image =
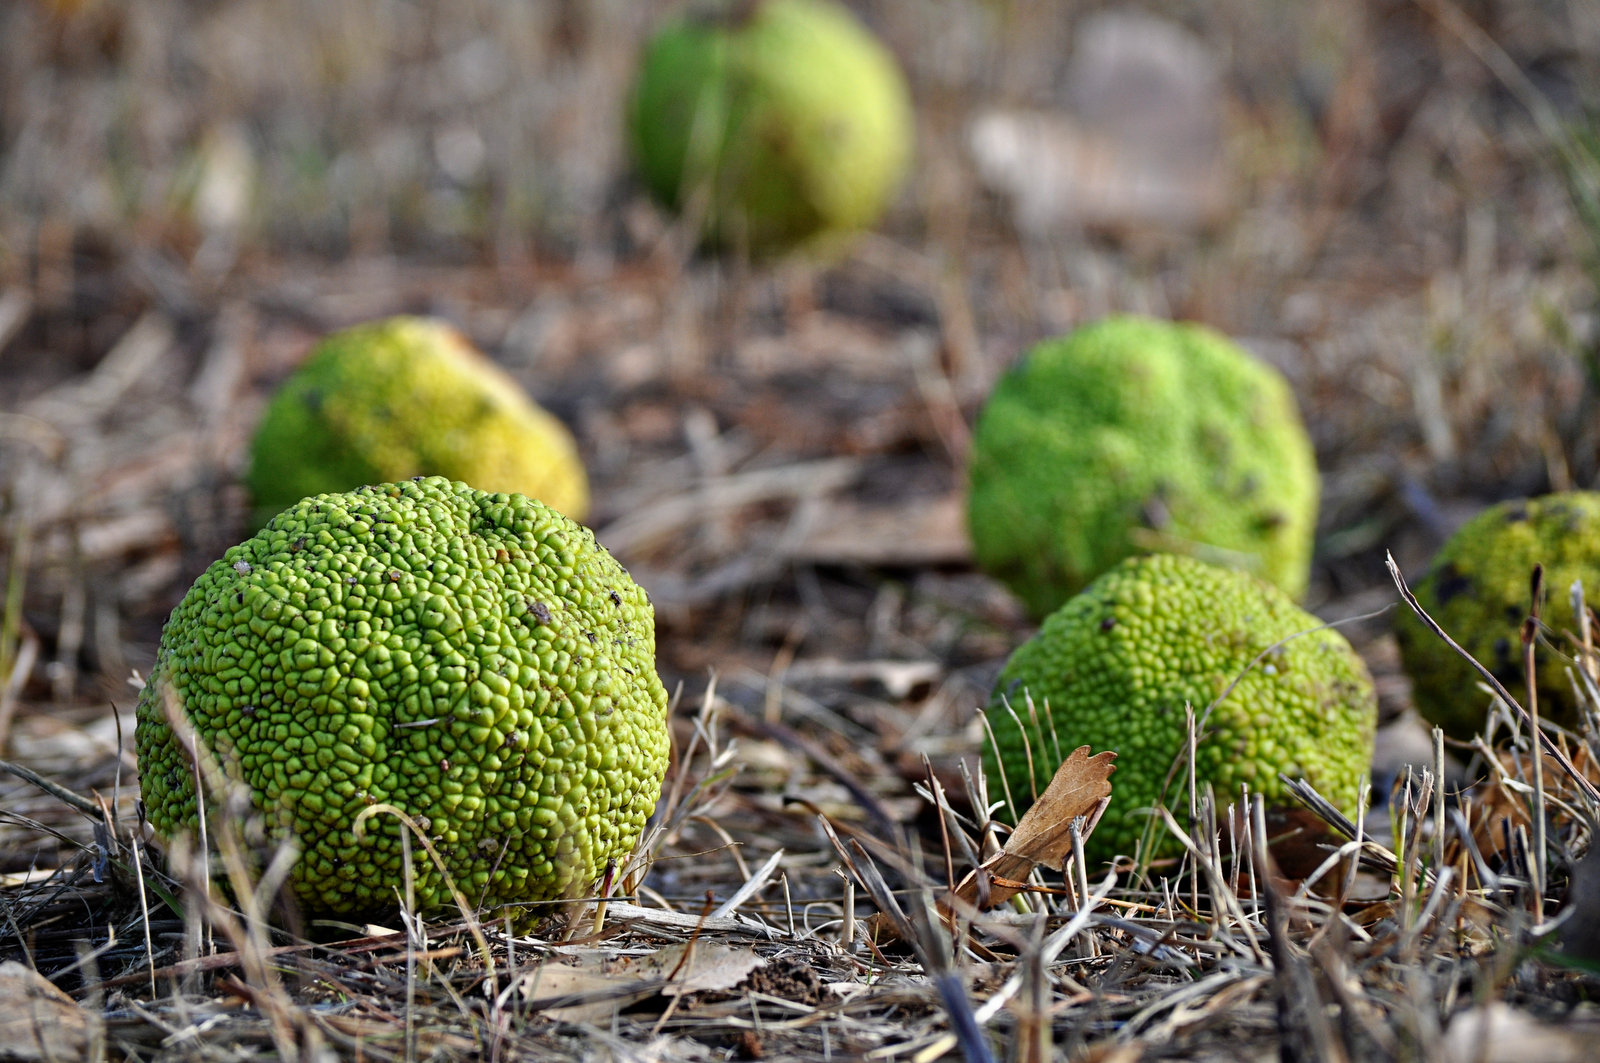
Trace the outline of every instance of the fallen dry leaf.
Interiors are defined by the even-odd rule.
[[[518,988],[523,997],[540,1004],[543,1014],[562,1021],[587,1022],[606,1020],[616,1011],[656,995],[671,997],[699,992],[734,988],[767,961],[748,946],[737,946],[697,941],[668,946],[648,955],[607,958],[590,954],[579,965],[548,963],[521,976]]]
[[[766,960],[747,946],[740,947],[702,942],[671,946],[647,958],[651,966],[657,967],[669,983],[661,990],[664,996],[674,996],[703,991],[730,989],[739,984],[754,971],[766,965]],[[691,950],[687,962],[682,962],[686,950]]]
[[[1508,839],[1518,828],[1531,825],[1528,802],[1518,783],[1508,784],[1505,779],[1522,780],[1532,777],[1526,755],[1501,748],[1493,751],[1501,766],[1488,781],[1479,786],[1467,808],[1473,829],[1473,841],[1484,856],[1491,859],[1503,856]],[[1547,792],[1566,803],[1582,806],[1583,793],[1556,759],[1546,754],[1543,758],[1543,777]],[[1583,779],[1600,783],[1600,772],[1586,746],[1580,744],[1568,757],[1569,762]],[[1448,863],[1459,858],[1459,842],[1453,842],[1446,855]]]
[[[1091,755],[1088,746],[1079,746],[1062,763],[1046,788],[1019,822],[1001,852],[986,860],[980,868],[968,873],[951,894],[966,904],[978,905],[983,876],[990,880],[982,906],[992,907],[1004,902],[1023,888],[1023,882],[1036,864],[1059,870],[1073,851],[1071,824],[1083,816],[1082,834],[1086,837],[1093,828],[1111,797],[1110,775],[1115,769],[1116,752],[1106,751]]]
[[[1443,1059],[1453,1063],[1521,1063],[1534,1059],[1545,1063],[1588,1063],[1593,1060],[1600,1026],[1592,1022],[1575,1022],[1558,1026],[1544,1022],[1501,1002],[1492,1002],[1485,1008],[1462,1011],[1450,1021],[1443,1039]]]
[[[603,968],[596,954],[585,958],[590,961],[571,966],[558,963],[547,963],[522,975],[518,983],[518,993],[542,1014],[552,1019],[568,1022],[606,1022],[618,1011],[658,993],[662,986],[658,979],[645,980],[635,975],[615,973]]]
[[[35,971],[16,961],[0,962],[0,1060],[27,1063],[35,1061],[86,1058],[100,1020],[99,1016],[87,1012],[63,992]]]

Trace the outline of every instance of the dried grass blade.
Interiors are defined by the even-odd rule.
[[[92,818],[99,819],[102,810],[94,801],[83,797],[47,779],[23,765],[0,759],[0,771],[4,771],[37,787],[49,795]]]
[[[1441,639],[1479,674],[1503,703],[1512,708],[1544,749],[1568,775],[1593,806],[1600,809],[1600,788],[1580,773],[1557,743],[1541,728],[1537,727],[1533,718],[1492,673],[1454,640],[1443,629],[1422,607],[1404,579],[1391,553],[1386,553],[1386,565],[1402,597],[1428,630]]]
[[[710,913],[713,918],[728,917],[747,899],[765,886],[770,880],[785,854],[784,850],[779,849],[758,869],[750,876],[730,898]]]
[[[1288,916],[1286,899],[1274,880],[1278,877],[1266,845],[1265,802],[1258,796],[1251,804],[1252,836],[1251,858],[1257,863],[1257,879],[1265,904],[1269,951],[1274,968],[1277,997],[1276,1015],[1280,1040],[1280,1058],[1286,1061],[1313,1060],[1323,1063],[1344,1063],[1349,1059],[1343,1045],[1335,1040],[1327,1018],[1326,1009],[1315,979],[1304,958],[1296,953],[1288,938]]]

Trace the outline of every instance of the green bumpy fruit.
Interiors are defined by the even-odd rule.
[[[1519,629],[1531,608],[1531,576],[1536,563],[1544,566],[1542,622],[1559,644],[1563,632],[1576,632],[1569,588],[1581,581],[1588,602],[1600,595],[1600,493],[1575,491],[1500,503],[1473,517],[1441,548],[1413,589],[1421,606],[1456,640],[1522,701],[1527,691]],[[1412,679],[1414,703],[1421,714],[1455,738],[1469,739],[1483,728],[1490,701],[1475,688],[1480,676],[1472,667],[1402,605],[1394,624],[1405,670]],[[1566,725],[1576,724],[1579,714],[1568,675],[1548,650],[1536,649],[1537,688],[1542,717]]]
[[[486,491],[518,492],[545,502],[577,521],[585,518],[589,499],[586,475],[573,438],[559,420],[531,401],[516,381],[478,351],[457,330],[438,320],[402,316],[356,326],[325,338],[274,395],[255,434],[248,477],[259,525],[283,508],[308,496],[426,475],[441,475]]]
[[[516,494],[491,494],[437,477],[305,498],[206,569],[171,615],[137,709],[136,742],[145,812],[158,834],[171,838],[197,829],[195,770],[180,730],[186,729],[247,792],[271,847],[291,838],[302,851],[287,884],[305,912],[350,915],[392,908],[404,883],[400,823],[388,812],[369,817],[359,838],[353,826],[363,810],[383,802],[408,814],[431,839],[455,884],[471,902],[487,906],[555,900],[584,893],[611,862],[629,856],[659,796],[668,755],[667,698],[654,666],[654,616],[647,596],[587,530],[543,504]],[[413,838],[411,869],[418,908],[449,906],[452,897],[438,868]]]
[[[1253,571],[1298,599],[1307,587],[1319,488],[1314,452],[1290,388],[1280,374],[1210,328],[1119,315],[1038,345],[996,387],[975,424],[969,471],[968,524],[979,566],[1005,583],[1041,618],[1122,558],[1145,552],[1183,553]]]
[[[1353,814],[1372,756],[1377,710],[1374,688],[1363,662],[1342,636],[1293,604],[1280,590],[1245,573],[1180,556],[1158,554],[1128,559],[1104,574],[1045,621],[1039,633],[1015,652],[1001,671],[985,713],[993,739],[983,750],[993,799],[1005,798],[1001,778],[1022,812],[1050,780],[1064,755],[1081,745],[1118,752],[1111,804],[1086,846],[1086,856],[1095,863],[1134,853],[1152,808],[1162,801],[1164,779],[1187,750],[1185,706],[1191,706],[1198,721],[1211,705],[1196,755],[1198,786],[1211,785],[1222,809],[1247,787],[1274,806],[1286,802],[1280,774],[1305,779],[1342,810]],[[1183,823],[1188,799],[1185,771],[1177,772],[1164,800]],[[1170,853],[1175,845],[1156,822],[1152,855]]]
[[[899,186],[911,156],[913,120],[908,91],[894,58],[847,9],[829,0],[749,0],[698,7],[668,20],[646,46],[628,106],[629,135],[639,173],[658,202],[700,220],[703,239],[711,245],[769,253],[874,225]]]

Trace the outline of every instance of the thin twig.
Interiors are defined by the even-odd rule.
[[[1579,771],[1555,741],[1541,729],[1534,726],[1534,721],[1527,711],[1509,692],[1494,674],[1451,638],[1443,629],[1422,607],[1404,579],[1391,553],[1386,553],[1386,565],[1402,597],[1428,630],[1442,640],[1469,663],[1502,702],[1517,713],[1539,742],[1593,805],[1600,806],[1600,789]]]

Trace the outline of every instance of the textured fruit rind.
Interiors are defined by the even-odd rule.
[[[1120,559],[1159,550],[1247,568],[1298,598],[1308,583],[1318,497],[1316,459],[1291,390],[1282,376],[1225,337],[1202,326],[1119,315],[1037,345],[996,387],[977,420],[970,459],[968,521],[978,563],[1006,584],[1041,618]]]
[[[1186,747],[1185,705],[1206,719],[1196,758],[1198,783],[1212,786],[1223,809],[1247,787],[1276,804],[1285,798],[1279,774],[1306,779],[1339,808],[1352,815],[1370,765],[1376,722],[1376,697],[1365,665],[1343,637],[1294,605],[1281,591],[1245,573],[1178,556],[1157,554],[1126,560],[1103,575],[1046,620],[1038,634],[1015,652],[1000,674],[985,713],[994,741],[983,750],[992,799],[1002,799],[1001,770],[1012,797],[1025,809],[1050,779],[1064,754],[1081,745],[1119,753],[1111,803],[1085,851],[1095,863],[1133,852],[1167,777]],[[1184,823],[1188,800],[1185,770],[1177,772],[1165,800]],[[1173,850],[1158,825],[1156,853]]]
[[[455,328],[437,320],[402,316],[356,326],[325,338],[273,396],[255,433],[248,479],[260,522],[300,498],[425,475],[442,475],[487,491],[515,491],[541,500],[576,520],[584,519],[589,501],[586,475],[573,438],[562,423],[531,400],[515,380],[479,352]]]
[[[655,198],[673,210],[703,212],[702,234],[709,243],[761,252],[779,250],[823,235],[865,228],[876,222],[898,187],[910,159],[913,120],[908,91],[895,59],[849,10],[829,0],[767,0],[753,4],[691,9],[668,20],[647,44],[628,106],[629,137],[640,173]]]
[[[364,841],[353,834],[354,819],[371,804],[392,803],[422,824],[468,901],[488,906],[563,898],[587,890],[611,860],[628,856],[658,798],[668,753],[665,692],[654,667],[654,617],[648,597],[586,530],[543,504],[515,494],[488,494],[437,477],[308,498],[285,511],[202,573],[171,616],[137,709],[136,741],[145,811],[158,834],[171,838],[198,825],[193,765],[169,721],[183,718],[227,774],[247,786],[271,844],[293,835],[303,852],[288,885],[308,912],[351,914],[393,906],[403,882],[400,828],[389,814],[368,819]],[[451,903],[443,877],[413,839],[415,898],[423,909]]]
[[[1420,603],[1451,637],[1496,675],[1518,699],[1524,698],[1526,686],[1519,630],[1531,607],[1531,575],[1536,564],[1544,565],[1544,596],[1540,617],[1558,645],[1564,632],[1577,631],[1569,594],[1573,582],[1580,581],[1591,604],[1600,593],[1600,493],[1575,491],[1498,503],[1472,518],[1441,548],[1412,588]],[[1483,728],[1491,700],[1477,689],[1479,677],[1472,667],[1403,607],[1396,614],[1395,629],[1418,711],[1453,737],[1469,739]],[[1576,706],[1567,672],[1546,649],[1536,650],[1539,702],[1543,718],[1570,725],[1576,722]]]

